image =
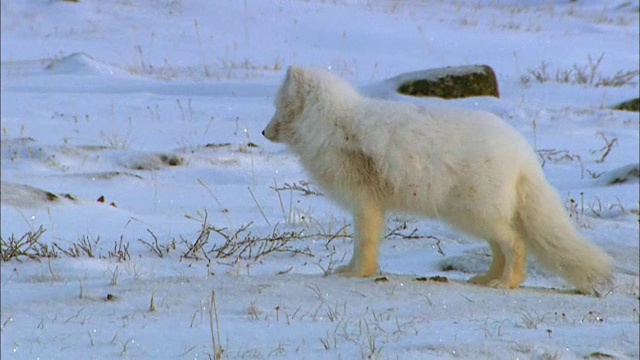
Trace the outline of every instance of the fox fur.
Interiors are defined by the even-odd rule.
[[[362,96],[343,79],[319,69],[290,67],[276,98],[276,113],[262,133],[268,140],[286,144],[299,156],[304,167],[321,187],[336,201],[353,213],[355,230],[354,251],[350,262],[338,271],[350,276],[369,277],[378,273],[378,250],[385,226],[385,212],[397,211],[443,220],[455,228],[488,242],[494,256],[487,273],[473,277],[469,281],[475,284],[504,289],[518,288],[525,279],[527,254],[532,252],[546,269],[562,277],[583,293],[593,293],[594,286],[613,281],[612,259],[602,250],[579,235],[556,192],[547,182],[535,155],[528,143],[519,133],[495,115],[487,112],[452,108],[424,107],[402,102],[373,99]]]

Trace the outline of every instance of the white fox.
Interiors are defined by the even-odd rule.
[[[528,249],[536,256],[545,268],[561,276],[584,293],[593,293],[594,286],[613,281],[612,259],[604,252],[578,234],[554,189],[547,183],[533,151],[521,135],[495,115],[487,112],[450,108],[422,107],[407,103],[372,99],[362,96],[344,80],[323,70],[290,67],[277,96],[275,115],[262,133],[268,140],[287,144],[301,159],[303,166],[333,199],[353,212],[356,236],[353,255],[348,265],[338,270],[350,276],[369,277],[378,273],[378,250],[385,224],[385,211],[400,211],[443,220],[459,230],[486,240],[492,249],[493,257],[487,273],[470,278],[471,283],[506,289],[517,288],[526,279],[526,260]]]

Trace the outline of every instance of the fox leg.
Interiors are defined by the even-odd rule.
[[[518,288],[521,283],[526,279],[526,247],[524,241],[508,222],[494,222],[489,229],[485,229],[486,237],[492,239],[490,243],[494,256],[492,263],[487,274],[481,275],[470,279],[470,282],[495,288],[510,289]]]
[[[507,288],[511,289],[518,288],[521,283],[526,279],[526,247],[524,241],[516,232],[510,228],[505,232],[503,237],[500,237],[497,243],[504,255],[505,261],[503,272],[500,277],[489,282],[487,286],[498,288]]]
[[[492,261],[490,265],[489,270],[485,274],[472,277],[468,282],[479,285],[488,285],[490,281],[495,280],[500,278],[504,271],[505,265],[505,256],[498,244],[492,241],[488,241],[492,251]]]
[[[354,241],[354,251],[351,259],[348,265],[338,268],[337,272],[356,277],[370,277],[375,275],[379,271],[378,258],[378,250],[385,223],[384,212],[379,206],[370,204],[360,206],[354,213],[355,233],[356,237]]]

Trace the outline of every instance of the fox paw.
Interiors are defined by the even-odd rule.
[[[369,268],[365,267],[365,268],[359,266],[355,266],[351,263],[343,266],[338,267],[335,271],[335,273],[347,277],[370,277],[374,276],[379,273],[378,266],[373,266]]]
[[[482,275],[474,276],[467,281],[472,284],[489,287],[499,289],[509,289],[514,288],[509,285],[509,283],[502,280],[489,277],[485,274],[486,275]]]
[[[521,281],[515,281],[518,279],[510,279],[506,280],[500,277],[499,278],[493,277],[487,274],[475,276],[468,280],[469,283],[499,289],[514,289],[519,287]]]
[[[485,284],[489,287],[499,289],[511,289],[512,287],[506,282],[500,279],[494,279]]]
[[[351,275],[353,267],[352,264],[348,264],[346,265],[340,266],[336,268],[334,272],[337,274],[338,274],[349,277],[354,276],[352,275]]]
[[[484,275],[479,275],[472,277],[468,280],[469,283],[477,285],[487,286],[491,286],[489,282],[495,281],[499,281],[496,279],[486,274],[482,274]]]

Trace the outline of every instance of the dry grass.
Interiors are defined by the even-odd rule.
[[[68,247],[64,247],[55,242],[48,244],[40,238],[46,231],[42,225],[36,230],[27,232],[18,238],[12,233],[8,239],[0,238],[0,259],[6,262],[14,260],[19,261],[23,258],[28,258],[32,260],[39,260],[43,258],[61,258],[63,254],[68,257],[75,258],[85,256],[92,258],[96,257],[114,259],[123,262],[131,259],[130,250],[130,244],[124,240],[123,236],[114,242],[113,247],[108,250],[106,254],[98,254],[97,250],[100,238],[93,239],[87,236],[81,237],[77,242],[73,243]]]
[[[215,292],[212,289],[209,307],[209,320],[213,354],[212,359],[219,360],[223,358],[225,349],[221,345],[221,341],[219,323],[219,317],[217,308],[217,304]]]
[[[544,61],[537,67],[529,69],[526,74],[522,75],[520,80],[524,85],[529,86],[533,80],[538,83],[543,83],[554,82],[559,83],[581,85],[593,87],[613,87],[632,86],[636,84],[639,73],[638,69],[634,70],[618,70],[614,75],[606,75],[601,72],[601,67],[605,54],[601,53],[596,59],[588,54],[587,64],[574,64],[572,68],[568,69],[554,68]]]
[[[319,196],[323,196],[324,194],[314,187],[312,189],[310,182],[302,180],[297,183],[293,182],[292,184],[286,183],[281,187],[273,186],[270,188],[277,192],[285,191],[289,191],[294,192],[292,191],[301,192],[304,196],[312,195]]]

